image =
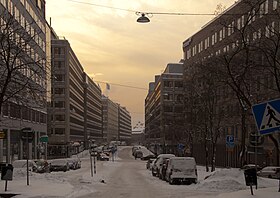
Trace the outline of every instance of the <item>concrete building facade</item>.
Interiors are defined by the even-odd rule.
[[[47,88],[46,86],[48,65],[46,63],[46,32],[45,9],[45,0],[0,0],[0,32],[2,51],[9,50],[8,53],[1,53],[1,60],[9,60],[8,64],[1,62],[0,65],[1,80],[5,79],[6,74],[3,69],[8,65],[13,65],[15,71],[12,75],[11,83],[14,83],[13,88],[22,90],[15,90],[11,87],[7,87],[11,93],[17,91],[15,95],[5,95],[1,113],[0,130],[6,133],[7,137],[6,141],[0,140],[0,161],[3,161],[3,152],[6,156],[6,161],[11,162],[15,156],[20,159],[27,156],[27,144],[21,141],[20,129],[27,127],[30,128],[35,132],[35,137],[33,142],[34,150],[28,154],[30,158],[33,157],[38,158],[39,154],[37,147],[39,136],[47,134],[47,115],[46,102]],[[6,40],[5,36],[7,32],[15,36]],[[4,93],[2,87],[5,83],[1,82],[1,93]],[[9,55],[8,59],[3,57]],[[21,80],[16,82],[17,78]],[[31,149],[31,144],[28,145]]]
[[[173,64],[168,64],[164,72],[160,75],[155,76],[155,81],[149,84],[149,91],[146,97],[145,102],[145,142],[149,148],[158,154],[161,153],[171,152],[176,153],[175,149],[174,149],[177,145],[182,140],[183,136],[183,63],[171,63]]]
[[[103,138],[104,142],[110,143],[110,141],[117,141],[118,139],[118,135],[119,127],[118,129],[119,121],[119,116],[118,109],[118,105],[112,101],[107,97],[103,95],[102,98],[103,119]]]
[[[67,40],[65,39],[57,39],[53,38],[52,41],[52,98],[51,106],[48,111],[50,117],[49,132],[49,136],[50,144],[49,149],[50,155],[59,156],[68,156],[72,152],[77,152],[81,149],[87,147],[89,138],[96,140],[101,139],[102,134],[101,127],[101,90],[89,77],[84,71],[83,68]]]
[[[131,121],[131,117],[129,111],[124,107],[118,104],[118,136],[118,140],[121,141],[130,142],[132,130]]]
[[[279,1],[273,0],[240,0],[204,26],[196,33],[184,41],[183,48],[185,61],[184,65],[185,107],[186,129],[192,132],[194,137],[196,137],[193,147],[193,154],[199,163],[204,163],[205,159],[205,150],[201,145],[199,130],[194,130],[194,125],[190,124],[195,120],[191,113],[193,109],[202,109],[203,105],[203,98],[196,99],[191,105],[194,91],[201,89],[201,93],[206,94],[208,90],[206,85],[210,75],[214,75],[211,81],[215,78],[216,85],[215,90],[213,115],[216,116],[215,123],[219,122],[220,133],[217,144],[217,156],[214,156],[218,166],[240,166],[240,153],[244,152],[241,147],[244,137],[247,150],[245,156],[247,163],[257,163],[262,166],[265,164],[275,164],[275,152],[269,138],[265,137],[265,142],[262,146],[262,151],[258,153],[257,161],[255,162],[254,154],[251,150],[250,139],[250,134],[256,134],[257,130],[252,115],[248,110],[252,105],[279,97],[275,81],[271,80],[274,74],[266,69],[259,68],[274,68],[269,63],[273,58],[268,51],[278,52],[274,45],[279,39]],[[230,149],[226,147],[225,140],[228,135],[234,136],[235,140],[235,147]],[[207,76],[203,74],[197,75],[199,69],[202,71],[209,71]],[[234,78],[225,77],[229,70]],[[218,77],[217,72],[225,72]],[[208,142],[209,149],[213,148],[209,142]],[[223,116],[218,116],[218,113],[223,113]],[[273,151],[274,157],[270,154]],[[274,60],[278,60],[275,56]]]

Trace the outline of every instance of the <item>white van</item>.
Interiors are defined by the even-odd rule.
[[[166,176],[165,174],[166,178],[165,179],[171,184],[173,184],[178,181],[185,182],[186,182],[189,184],[193,183],[197,183],[197,177],[198,177],[197,173],[196,162],[194,158],[192,157],[171,157],[167,165]]]

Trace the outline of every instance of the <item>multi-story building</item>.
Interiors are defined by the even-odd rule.
[[[145,100],[145,141],[148,147],[150,147],[155,153],[159,153],[172,152],[176,153],[176,148],[178,143],[183,140],[183,105],[183,63],[181,62],[179,63],[172,63],[168,64],[164,72],[160,75],[155,76],[155,81],[149,84],[149,91],[147,96]]]
[[[66,39],[54,39],[51,41],[52,45],[52,100],[51,107],[47,110],[51,119],[49,126],[50,127],[49,134],[50,143],[49,148],[50,155],[59,156],[57,155],[68,156],[72,152],[76,152],[80,149],[87,147],[87,143],[89,139],[101,139],[101,90],[85,73],[82,66],[71,47],[69,43]]]
[[[117,141],[118,139],[118,133],[119,127],[118,129],[119,121],[119,116],[118,109],[118,105],[112,101],[107,97],[103,95],[102,98],[103,119],[103,140],[108,143],[111,141]]]
[[[196,138],[193,149],[193,154],[199,163],[205,163],[205,148],[211,149],[213,145],[211,134],[204,134],[204,140],[197,137],[201,137],[198,131],[208,131],[209,125],[203,129],[203,116],[195,118],[198,123],[193,123],[195,110],[201,112],[208,107],[205,101],[212,101],[213,107],[211,111],[212,120],[211,124],[215,123],[220,134],[217,137],[217,157],[210,152],[209,155],[216,159],[217,165],[224,166],[240,166],[240,156],[246,151],[244,141],[248,149],[245,156],[247,162],[255,163],[254,152],[250,149],[249,138],[249,134],[255,134],[257,131],[252,115],[248,110],[252,104],[261,102],[279,97],[279,89],[277,92],[276,80],[272,80],[277,76],[269,68],[277,68],[279,67],[270,63],[277,61],[277,57],[272,55],[280,49],[275,45],[279,40],[279,24],[278,19],[280,7],[278,0],[239,0],[226,10],[204,26],[196,33],[184,41],[183,48],[185,61],[184,66],[185,102],[185,115],[188,131],[194,133],[192,136]],[[257,163],[263,165],[273,163],[273,155],[267,155],[273,150],[270,141],[266,138],[264,151],[258,152]],[[227,135],[235,136],[235,148],[227,148],[225,142]],[[202,97],[198,97],[194,100],[194,92],[200,92]],[[201,146],[201,142],[204,142],[206,146]],[[209,91],[212,84],[211,93]]]
[[[39,158],[37,147],[39,137],[47,133],[46,116],[47,112],[46,105],[46,95],[47,90],[46,86],[48,65],[46,65],[46,31],[45,8],[45,0],[0,0],[0,31],[1,42],[0,65],[1,81],[0,79],[1,104],[0,129],[7,134],[7,141],[0,140],[0,161],[3,161],[3,150],[7,158],[6,161],[10,162],[10,157],[16,156],[20,159],[27,155],[27,144],[21,141],[20,129],[28,127],[35,133],[33,157]],[[8,81],[9,76],[13,76]],[[28,157],[32,157],[30,152]],[[3,81],[10,82],[7,84]]]
[[[118,104],[118,140],[120,141],[129,142],[131,138],[132,129],[131,124],[131,117],[129,111],[124,107]]]
[[[87,149],[88,145],[88,140],[94,140],[97,142],[101,142],[103,141],[102,128],[102,111],[101,90],[99,86],[97,86],[95,82],[85,73],[84,74],[84,120],[85,118],[84,125],[84,141],[86,145],[85,146]]]

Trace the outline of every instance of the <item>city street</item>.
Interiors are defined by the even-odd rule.
[[[198,195],[215,195],[218,193],[201,192],[197,192],[199,191],[190,189],[194,187],[189,187],[185,185],[177,186],[170,186],[167,182],[159,180],[158,178],[152,176],[150,172],[145,168],[146,161],[135,160],[131,153],[131,148],[127,147],[119,151],[118,155],[121,161],[116,161],[119,165],[115,167],[115,170],[105,180],[106,184],[100,184],[95,187],[97,191],[92,194],[92,197],[108,198],[109,197],[131,197],[135,198],[152,197],[178,197],[178,198],[191,196]],[[105,166],[106,162],[103,162],[101,166]],[[88,195],[83,197],[89,197]]]
[[[13,181],[9,181],[7,193],[14,193],[19,194],[16,198],[60,198],[64,197],[71,198],[85,198],[89,197],[108,198],[114,197],[117,198],[136,198],[140,197],[163,198],[171,197],[178,198],[193,197],[191,198],[216,197],[251,197],[249,189],[245,184],[243,171],[236,169],[219,169],[212,173],[206,173],[204,166],[198,166],[198,183],[190,185],[170,185],[166,182],[152,176],[150,171],[146,169],[146,161],[135,160],[132,155],[130,146],[118,147],[116,159],[112,162],[112,158],[108,161],[97,161],[96,165],[96,173],[91,177],[90,159],[87,150],[79,155],[82,161],[82,168],[77,170],[72,170],[65,172],[55,172],[39,174],[30,172],[30,185],[26,186],[26,169],[21,170],[15,169],[14,172]],[[278,195],[277,189],[278,185],[278,181],[264,178],[258,178],[259,188],[255,193],[257,198],[266,195],[267,198],[271,198]],[[4,181],[0,182],[1,189],[4,189]],[[209,178],[205,179],[206,175]]]

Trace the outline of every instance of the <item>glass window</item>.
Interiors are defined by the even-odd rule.
[[[64,82],[65,78],[65,76],[61,74],[56,74],[55,76],[54,74],[55,81],[60,82]]]
[[[3,111],[2,109],[3,115],[4,116],[8,116],[9,114],[9,104],[5,104],[4,106],[3,104]]]
[[[65,105],[64,101],[55,101],[54,103],[54,107],[59,108],[64,108],[65,106]]]
[[[54,132],[56,135],[61,135],[65,134],[65,128],[56,128],[55,127]]]
[[[64,88],[54,88],[54,94],[64,94]]]
[[[65,121],[65,115],[61,114],[62,115],[55,115],[55,121]]]
[[[273,10],[276,10],[278,6],[278,1],[280,0],[273,0]]]

